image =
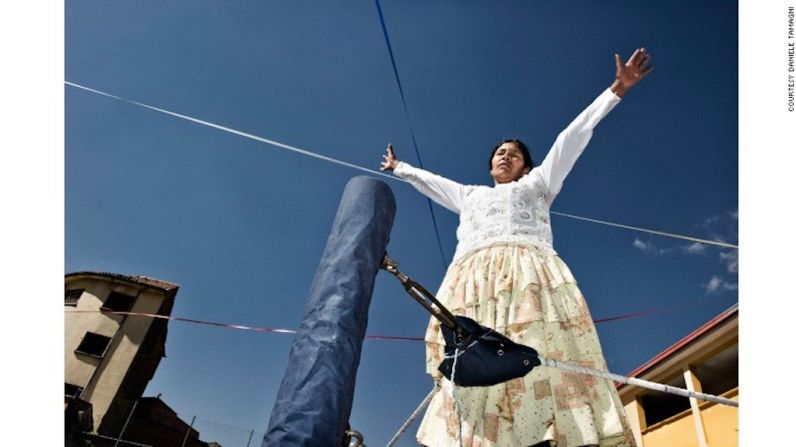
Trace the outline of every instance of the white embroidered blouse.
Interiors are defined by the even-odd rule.
[[[554,253],[552,244],[553,238],[550,223],[550,205],[561,189],[564,180],[587,145],[597,124],[607,115],[620,100],[610,89],[606,89],[560,133],[542,163],[517,181],[489,186],[463,185],[427,171],[414,167],[402,161],[394,168],[394,174],[406,180],[420,192],[442,206],[460,215],[460,223],[457,230],[458,243],[453,260],[453,264],[475,250],[497,243],[525,243],[534,245],[543,250]]]

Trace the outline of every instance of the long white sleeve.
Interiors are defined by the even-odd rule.
[[[610,89],[606,89],[560,133],[539,168],[543,180],[546,184],[553,198],[560,192],[564,180],[587,145],[597,124],[618,104],[621,98],[614,94]]]
[[[443,177],[422,169],[414,167],[405,162],[400,162],[394,170],[393,173],[397,176],[406,180],[421,193],[442,206],[452,211],[458,215],[461,211],[461,206],[466,193],[467,187]]]

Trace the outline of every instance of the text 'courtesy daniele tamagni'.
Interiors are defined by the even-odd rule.
[[[794,53],[796,41],[794,39],[794,7],[789,7],[788,10],[788,112],[794,112],[794,87],[796,83],[794,77],[795,73],[794,60]]]

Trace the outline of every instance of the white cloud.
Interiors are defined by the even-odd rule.
[[[714,293],[720,288],[722,280],[715,276],[714,275],[706,285],[706,290],[707,288],[708,293]]]
[[[737,291],[738,285],[739,253],[737,249],[718,249],[710,244],[698,242],[679,244],[668,244],[662,241],[663,247],[656,245],[651,241],[642,240],[636,236],[633,241],[633,247],[648,255],[659,256],[668,256],[677,254],[691,256],[705,256],[706,260],[718,261],[718,273],[711,276],[708,282],[700,284],[707,294],[716,294]],[[708,217],[701,223],[694,226],[701,229],[702,236],[721,242],[737,243],[738,237],[738,211],[735,209]],[[718,258],[713,257],[718,250]]]
[[[713,275],[707,284],[705,284],[706,291],[710,294],[718,293],[724,291],[730,291],[738,289],[738,283],[730,283],[725,281],[717,276]]]
[[[642,252],[647,253],[652,253],[656,252],[656,248],[654,246],[651,242],[644,242],[637,238],[636,237],[633,243],[633,246],[641,250]]]
[[[663,248],[659,247],[651,242],[645,242],[635,237],[633,244],[633,246],[644,253],[656,255],[666,255],[677,251],[681,251],[687,254],[699,254],[704,252],[707,247],[705,244],[697,243],[683,246]]]
[[[728,252],[720,252],[719,257],[720,261],[726,264],[728,272],[733,273],[738,273],[738,250],[733,250]]]
[[[736,209],[706,218],[701,224],[696,226],[706,231],[709,238],[722,242],[735,244],[738,239],[738,211]]]
[[[682,251],[687,254],[700,254],[706,251],[707,245],[697,242],[695,243],[682,247]]]
[[[714,216],[709,217],[703,222],[702,226],[706,227],[710,227],[710,226],[715,224],[721,220],[722,219],[722,215],[716,215]]]

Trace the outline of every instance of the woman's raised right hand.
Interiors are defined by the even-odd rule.
[[[388,143],[386,150],[386,155],[383,156],[383,161],[381,162],[380,171],[393,171],[397,166],[400,161],[396,157],[392,145]]]

